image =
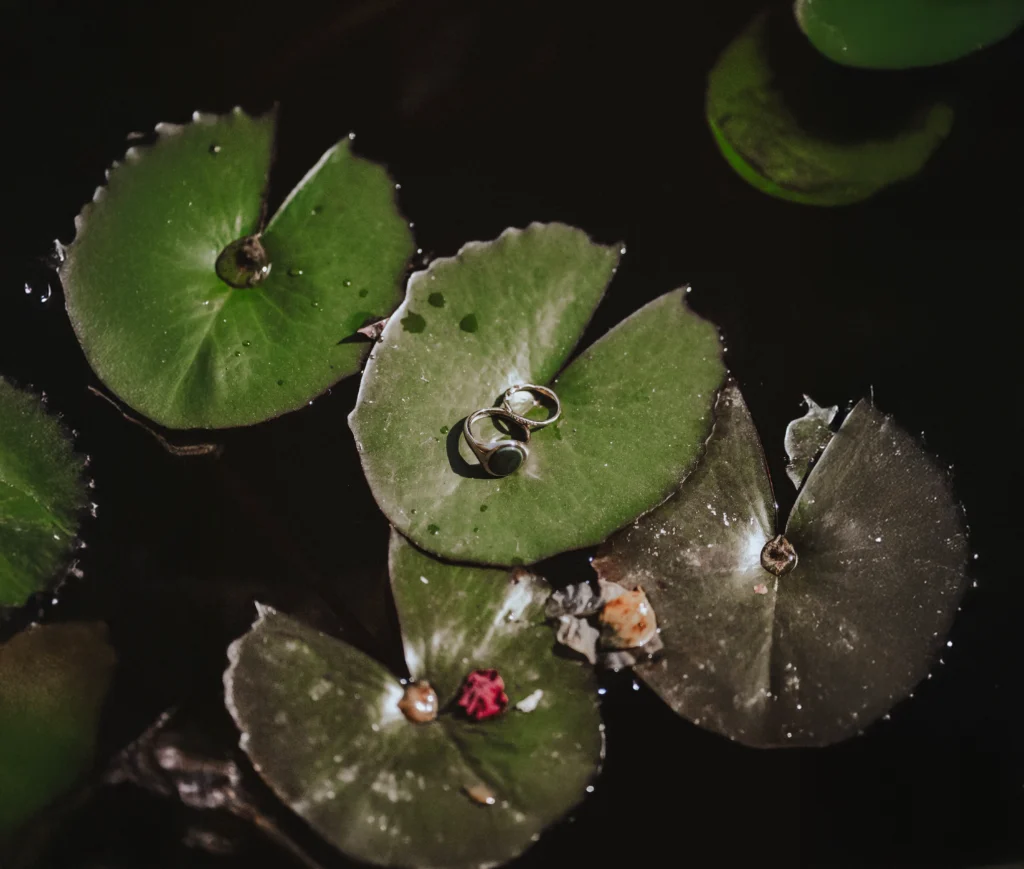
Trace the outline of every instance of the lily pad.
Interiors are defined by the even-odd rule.
[[[560,372],[615,271],[620,250],[595,244],[581,231],[561,224],[534,224],[523,230],[508,229],[495,242],[467,244],[454,258],[438,260],[411,277],[405,301],[386,326],[367,366],[350,423],[374,497],[394,526],[421,547],[445,558],[488,564],[528,563],[571,549],[594,545],[668,496],[682,475],[696,463],[711,424],[711,406],[725,373],[717,329],[688,310],[682,289],[658,298],[615,327]],[[462,438],[463,419],[478,409],[493,406],[506,389],[519,382],[553,386],[561,400],[561,419],[532,433],[527,461],[514,474],[498,479],[484,473]]]
[[[57,419],[47,413],[38,397],[14,388],[0,377],[0,613],[6,607],[21,606],[34,593],[49,587],[61,577],[70,560],[79,524],[79,513],[88,503],[83,477],[84,459],[73,452],[71,440]]]
[[[871,68],[898,69],[936,65],[952,61],[1004,39],[1024,22],[1024,0],[795,0],[794,11],[797,22],[812,44],[827,57],[839,64]]]
[[[342,378],[358,372],[369,345],[349,340],[365,323],[386,316],[399,302],[405,265],[414,247],[410,230],[397,208],[393,183],[382,167],[354,155],[347,137],[330,149],[290,194],[269,223],[265,223],[266,193],[274,143],[274,115],[251,118],[238,109],[225,117],[197,113],[188,125],[159,124],[154,146],[131,148],[76,220],[76,236],[60,268],[70,318],[90,364],[105,384],[127,404],[154,421],[171,428],[219,428],[256,423],[302,406]]]
[[[679,714],[704,727],[752,746],[822,745],[848,738],[888,711],[923,679],[954,617],[966,580],[967,545],[962,515],[946,474],[911,436],[867,402],[860,402],[849,414],[808,475],[780,540],[776,540],[775,504],[757,433],[738,389],[733,384],[721,393],[706,457],[673,498],[607,543],[593,563],[601,579],[646,590],[660,624],[664,653],[636,666],[636,672]],[[795,565],[783,558],[787,540],[796,554]]]
[[[551,590],[543,580],[529,574],[450,565],[433,560],[393,533],[390,550],[391,579],[411,682],[398,678],[366,654],[265,607],[250,632],[231,645],[225,683],[227,705],[242,733],[241,743],[256,768],[278,796],[330,843],[354,858],[381,865],[413,867],[472,867],[494,865],[520,854],[550,825],[582,799],[601,762],[604,742],[592,669],[553,654],[554,634],[545,623],[544,604]],[[498,671],[509,701],[502,713],[477,722],[457,702],[466,676],[478,669]],[[407,693],[421,689],[420,679],[430,683],[438,701],[436,719],[418,723],[406,717],[399,705]]]
[[[786,429],[784,443],[788,461],[786,473],[795,486],[799,487],[805,478],[811,466],[834,435],[830,427],[838,411],[838,406],[820,407],[813,399],[805,395],[804,400],[808,409],[804,416],[789,423]]]
[[[115,658],[102,623],[68,623],[31,626],[0,646],[0,843],[11,836],[21,825],[76,783],[92,762],[102,704],[110,684]]]
[[[824,206],[846,205],[867,199],[885,187],[916,175],[950,132],[954,111],[942,102],[914,112],[896,136],[851,139],[847,137],[827,138],[805,125],[793,110],[771,64],[769,16],[762,14],[724,50],[709,76],[705,110],[711,131],[726,160],[746,181],[769,195],[799,203]]]

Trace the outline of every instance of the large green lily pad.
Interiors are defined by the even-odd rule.
[[[61,578],[70,558],[76,538],[80,511],[88,504],[86,488],[82,476],[85,460],[74,453],[70,438],[58,420],[47,413],[38,397],[15,388],[0,377],[0,609],[23,605],[31,594],[46,588]]]
[[[593,673],[589,668],[553,653],[554,634],[545,623],[544,604],[551,590],[543,580],[530,574],[448,565],[427,556],[394,533],[390,549],[391,584],[401,626],[407,664],[412,680],[427,680],[438,694],[440,713],[434,722],[414,723],[399,710],[405,683],[366,654],[265,607],[251,631],[232,645],[225,679],[226,703],[242,733],[241,743],[255,767],[279,797],[328,841],[348,855],[374,864],[413,867],[471,867],[495,865],[521,853],[550,825],[580,801],[598,770],[604,748]],[[473,670],[495,668],[503,678],[510,704],[501,714],[479,721],[469,719],[455,702],[464,679]]]
[[[644,588],[655,609],[664,647],[659,656],[637,665],[636,672],[680,715],[738,741],[755,746],[822,745],[850,737],[889,710],[923,679],[952,621],[965,584],[967,551],[963,519],[946,474],[905,431],[867,402],[860,402],[849,414],[805,480],[784,532],[798,558],[795,568],[777,577],[761,566],[762,549],[776,534],[775,502],[756,431],[739,391],[733,384],[721,393],[706,457],[673,498],[607,543],[593,563],[601,579]]]
[[[731,166],[746,181],[769,195],[804,204],[830,206],[850,204],[869,198],[884,187],[916,175],[952,129],[953,110],[941,102],[912,114],[899,134],[883,138],[830,139],[807,127],[793,111],[769,59],[769,15],[762,14],[726,48],[710,73],[706,101],[707,118],[716,143]]]
[[[28,819],[74,785],[91,764],[102,704],[111,680],[115,659],[103,624],[71,623],[40,626],[35,624],[0,646],[0,843],[11,836]]]
[[[794,11],[798,24],[815,47],[831,60],[841,64],[860,67],[894,69],[937,65],[957,59],[1005,38],[1024,22],[1024,0],[795,0]]]
[[[107,386],[129,405],[154,421],[173,428],[216,428],[252,424],[302,406],[342,378],[358,371],[366,353],[366,342],[348,341],[365,322],[388,315],[400,299],[400,282],[413,245],[410,229],[396,207],[394,185],[382,167],[353,155],[349,138],[332,147],[291,193],[274,217],[265,225],[266,192],[274,142],[274,115],[252,118],[237,109],[224,117],[197,113],[188,125],[159,124],[154,146],[131,148],[75,222],[77,233],[60,268],[70,318],[91,365]],[[236,268],[238,261],[220,257],[230,244],[257,234],[270,270]],[[258,282],[245,287],[247,276]]]
[[[711,424],[711,406],[725,372],[717,330],[688,309],[681,289],[658,298],[622,322],[561,371],[616,269],[619,248],[596,245],[580,230],[557,224],[534,224],[523,230],[507,230],[495,242],[467,244],[454,258],[438,260],[411,278],[405,301],[387,325],[369,361],[350,423],[372,491],[391,523],[421,547],[442,557],[488,564],[529,563],[567,550],[595,544],[665,498],[698,458]],[[461,435],[463,419],[478,409],[491,406],[508,387],[518,383],[552,384],[562,402],[562,417],[557,423],[532,433],[529,458],[515,474],[500,479],[484,475]]]

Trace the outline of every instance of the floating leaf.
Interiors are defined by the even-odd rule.
[[[242,744],[256,768],[280,798],[332,844],[350,856],[377,864],[416,867],[473,867],[500,863],[519,854],[582,798],[600,763],[604,745],[592,670],[553,654],[553,631],[545,624],[544,605],[551,589],[532,574],[455,566],[433,560],[393,533],[390,554],[391,579],[411,682],[406,684],[364,653],[264,607],[252,630],[230,647],[225,700],[242,733]],[[477,722],[456,703],[468,676],[476,670],[497,670],[510,702],[501,713]],[[438,699],[440,715],[417,715],[407,704],[427,700],[427,682]]]
[[[69,623],[42,626],[33,625],[0,646],[0,842],[10,837],[22,824],[75,784],[92,762],[101,708],[111,680],[115,659],[103,624]]]
[[[808,409],[804,416],[789,423],[786,429],[784,444],[788,459],[787,475],[798,488],[806,476],[812,464],[821,453],[833,435],[830,426],[838,411],[838,406],[821,407],[805,394],[804,399]]]
[[[617,264],[618,250],[596,245],[581,231],[566,226],[534,224],[524,230],[507,230],[495,242],[467,244],[455,258],[434,261],[428,270],[412,275],[405,301],[387,325],[369,361],[350,422],[374,496],[392,524],[424,549],[447,558],[491,564],[529,563],[566,550],[592,545],[664,499],[697,459],[711,424],[711,405],[725,373],[716,328],[687,310],[682,290],[663,295],[621,323],[558,374],[579,339]],[[518,383],[548,384],[558,373],[553,385],[562,402],[559,422],[533,432],[525,465],[509,477],[495,478],[485,475],[462,438],[463,420],[477,409],[492,406],[507,388]]]
[[[770,63],[768,15],[761,15],[725,50],[710,73],[706,104],[707,119],[716,141],[727,161],[745,180],[769,195],[799,203],[825,206],[844,205],[867,199],[884,187],[917,174],[951,130],[953,109],[938,103],[909,117],[903,131],[894,137],[857,140],[828,139],[807,128],[793,112]]]
[[[672,499],[608,542],[593,563],[600,577],[630,587],[642,584],[654,605],[665,647],[661,656],[635,669],[676,712],[701,725],[752,746],[823,745],[851,736],[894,706],[926,675],[934,652],[950,626],[965,584],[967,546],[961,514],[945,474],[909,435],[864,401],[852,410],[811,471],[799,494],[782,539],[776,539],[774,500],[758,437],[738,389],[732,385],[721,393],[706,456]],[[790,545],[796,554],[795,566],[785,558]],[[761,566],[775,561],[775,574]]]
[[[74,454],[70,439],[58,421],[46,413],[38,397],[16,389],[0,378],[0,608],[24,605],[30,595],[47,587],[60,578],[69,561],[78,527],[78,513],[88,503],[81,474],[85,461]]]
[[[365,324],[389,314],[400,298],[400,280],[413,246],[410,230],[396,208],[393,185],[383,167],[354,156],[347,138],[329,150],[293,191],[264,228],[265,197],[274,139],[274,115],[254,119],[237,110],[226,116],[196,114],[191,125],[158,124],[156,145],[131,148],[76,221],[77,234],[60,269],[70,318],[89,361],[104,383],[130,406],[159,423],[174,428],[217,428],[256,423],[302,406],[337,381],[358,371],[369,345],[349,340]]]
[[[795,0],[794,11],[797,22],[813,45],[829,59],[840,64],[860,67],[894,69],[930,66],[949,62],[983,48],[1007,37],[1024,21],[1024,0]]]

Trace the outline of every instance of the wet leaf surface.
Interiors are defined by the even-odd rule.
[[[273,610],[263,610],[252,630],[231,647],[225,699],[242,733],[242,745],[258,771],[279,796],[329,842],[352,857],[383,865],[426,867],[469,867],[501,863],[526,850],[542,831],[581,800],[601,761],[603,740],[593,674],[589,667],[553,654],[554,634],[545,622],[544,604],[551,590],[544,581],[529,574],[449,565],[434,560],[394,533],[390,553],[391,580],[402,631],[406,660],[412,680],[427,680],[437,693],[441,711],[436,720],[414,724],[398,707],[405,693],[404,683],[370,657]],[[465,679],[474,669],[499,672],[510,702],[503,712],[481,721],[470,719],[456,702]]]
[[[955,60],[1005,38],[1024,21],[1024,2],[1020,0],[870,0],[795,0],[794,11],[797,21],[813,45],[832,61],[850,66],[889,69],[930,66]]]
[[[79,513],[88,503],[85,484],[81,476],[85,460],[74,454],[70,439],[57,419],[47,414],[38,396],[14,388],[0,377],[0,609],[23,605],[31,594],[49,587],[60,579],[69,562],[79,525]]]
[[[91,765],[102,704],[111,680],[115,659],[104,625],[86,622],[30,626],[0,646],[0,844],[35,814],[75,784]]]
[[[665,647],[661,656],[635,669],[676,712],[702,726],[753,746],[824,745],[852,736],[890,709],[924,678],[951,623],[965,585],[967,546],[962,517],[946,474],[907,433],[865,401],[854,407],[808,476],[784,531],[799,557],[793,570],[776,577],[762,567],[762,549],[775,534],[774,500],[757,433],[738,389],[733,384],[721,394],[706,457],[671,500],[608,542],[593,563],[601,578],[646,589],[655,609]]]
[[[714,137],[725,158],[740,176],[766,194],[804,204],[828,206],[851,204],[868,198],[883,188],[917,174],[951,130],[953,110],[940,102],[911,114],[900,132],[886,136],[827,138],[802,123],[793,110],[770,59],[771,33],[768,15],[761,15],[724,50],[709,76],[706,104],[707,118]]]
[[[442,557],[487,564],[527,564],[557,553],[594,544],[662,500],[696,460],[710,426],[712,402],[725,373],[716,328],[688,310],[682,289],[663,295],[629,317],[584,352],[559,374],[613,275],[618,250],[593,244],[583,232],[566,226],[534,224],[524,230],[507,230],[495,242],[467,244],[455,258],[439,260],[411,278],[406,300],[387,325],[369,361],[351,424],[374,497],[394,526],[421,547]],[[533,432],[525,465],[509,477],[486,476],[462,438],[462,420],[478,409],[492,406],[506,389],[517,383],[551,384],[562,401],[562,416],[557,423]]]
[[[808,409],[805,415],[790,422],[786,429],[784,443],[788,460],[786,472],[792,483],[799,488],[811,466],[832,437],[831,424],[838,411],[838,406],[821,407],[808,396],[803,397]]]
[[[216,428],[252,424],[300,407],[339,380],[358,371],[369,345],[348,340],[367,322],[387,315],[399,301],[401,276],[413,248],[411,232],[396,207],[394,186],[383,168],[352,154],[350,139],[342,139],[320,159],[264,227],[265,195],[274,142],[274,115],[252,118],[238,110],[226,116],[199,115],[188,125],[160,124],[154,146],[132,148],[76,220],[76,236],[60,269],[70,318],[91,365],[106,385],[133,409],[171,428]],[[239,243],[258,233],[256,248]]]

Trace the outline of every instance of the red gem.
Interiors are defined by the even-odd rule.
[[[503,680],[496,669],[474,670],[466,677],[459,696],[458,703],[470,718],[479,721],[501,713],[507,705],[508,701]]]

